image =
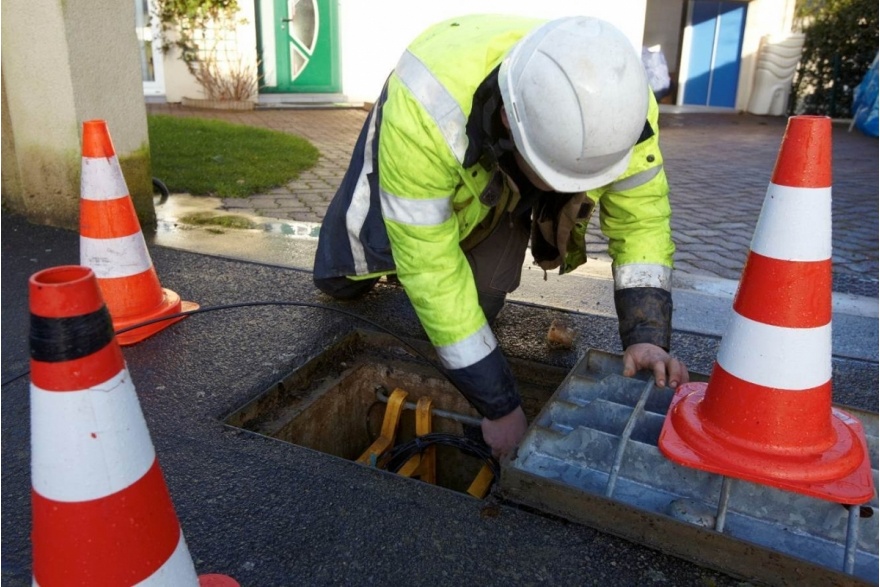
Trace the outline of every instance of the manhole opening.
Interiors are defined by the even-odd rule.
[[[426,357],[437,363],[431,346],[423,341],[406,340],[407,345],[389,335],[357,330],[292,372],[226,418],[227,424],[352,461],[357,460],[380,435],[389,396],[397,388],[407,392],[406,403],[414,406],[423,395],[429,397],[433,404],[432,431],[467,437],[468,420],[479,421],[479,414]],[[535,362],[512,359],[510,364],[522,396],[524,410],[529,421],[534,419],[568,374],[565,369]],[[436,484],[457,491],[466,491],[482,467],[483,461],[450,446],[436,445]],[[415,438],[415,411],[407,409],[402,411],[395,446]]]

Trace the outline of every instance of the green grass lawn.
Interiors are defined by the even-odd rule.
[[[301,137],[265,129],[231,124],[220,121],[149,114],[148,121],[152,175],[165,183],[171,193],[184,193],[222,197],[245,197],[290,182],[316,163],[319,153],[311,143]]]

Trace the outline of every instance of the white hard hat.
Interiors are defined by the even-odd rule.
[[[626,169],[634,147],[645,126],[649,99],[647,78],[640,58],[627,37],[610,23],[595,18],[579,16],[553,20],[537,27],[517,43],[502,62],[499,74],[499,84],[515,145],[530,167],[556,191],[570,193],[583,191],[606,185],[621,175]]]

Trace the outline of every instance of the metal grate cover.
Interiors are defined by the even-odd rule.
[[[500,490],[509,499],[580,522],[738,576],[771,584],[825,584],[878,583],[878,524],[876,495],[869,505],[850,507],[677,465],[659,453],[657,442],[674,390],[655,388],[649,380],[622,377],[621,357],[591,350],[580,360],[532,424],[515,459],[503,463]],[[844,408],[864,424],[876,488],[878,476],[877,415]]]

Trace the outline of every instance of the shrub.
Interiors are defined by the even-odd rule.
[[[860,83],[877,54],[878,38],[878,0],[806,0],[799,5],[798,14],[806,36],[803,52],[793,83],[792,97],[789,110],[793,114],[819,114],[839,118],[850,118],[854,89]]]
[[[179,52],[180,57],[205,93],[206,98],[214,100],[235,100],[246,101],[257,95],[259,87],[258,63],[242,57],[237,50],[236,28],[248,22],[239,17],[240,7],[238,0],[152,0],[153,12],[160,24],[159,36],[165,53],[175,47]]]

